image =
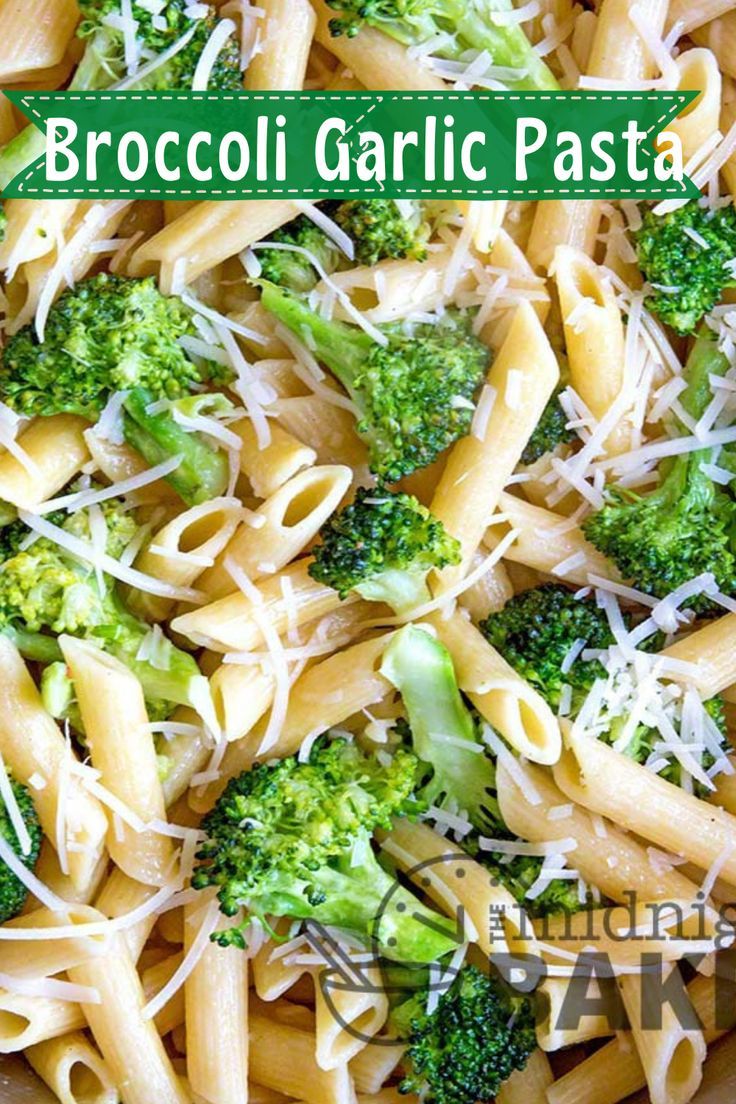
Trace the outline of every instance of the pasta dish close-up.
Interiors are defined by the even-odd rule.
[[[690,91],[698,94],[671,123],[698,198],[478,200],[366,198],[201,200],[4,198],[0,222],[0,1104],[725,1104],[736,1097],[736,4],[722,0],[193,0],[0,0],[0,69],[4,89],[88,92]],[[45,134],[0,93],[0,190],[45,155]]]

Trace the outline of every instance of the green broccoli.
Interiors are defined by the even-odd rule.
[[[176,296],[165,297],[158,291],[153,278],[131,279],[100,273],[64,293],[49,313],[43,342],[39,341],[32,326],[26,326],[8,340],[0,369],[0,396],[12,409],[27,416],[48,416],[67,411],[95,420],[114,391],[126,391],[123,425],[126,438],[152,464],[178,455],[180,463],[167,479],[189,506],[220,495],[228,483],[227,457],[198,434],[189,432],[176,422],[171,412],[149,413],[150,404],[159,399],[176,400],[188,397],[190,390],[204,381],[207,369],[200,369],[186,357],[178,338],[194,332],[191,312]]]
[[[387,258],[425,260],[427,255],[425,245],[428,229],[422,218],[421,207],[414,203],[409,219],[403,215],[394,199],[374,199],[369,200],[351,200],[340,203],[334,215],[335,220],[353,241],[355,248],[355,259],[359,264],[371,266]]]
[[[293,247],[286,250],[267,246],[257,250],[262,279],[298,294],[307,293],[315,287],[320,278],[319,273],[309,260],[299,250],[307,250],[319,263],[328,276],[340,267],[342,256],[340,249],[307,215],[300,215],[272,233],[269,239],[277,244]],[[334,204],[323,204],[324,208],[332,211]]]
[[[426,257],[424,241],[429,231],[421,216],[421,208],[416,203],[409,218],[404,217],[394,200],[374,199],[324,203],[321,208],[348,234],[354,244],[354,259],[358,264],[371,265],[388,258],[410,258],[423,261]],[[266,246],[257,251],[262,279],[299,295],[313,290],[320,278],[317,269],[300,250],[306,250],[313,256],[328,276],[350,264],[338,247],[308,216],[300,215],[275,231],[270,237],[271,241],[291,248],[285,250]]]
[[[495,770],[492,760],[478,747],[476,725],[458,690],[452,659],[446,648],[428,632],[413,625],[408,625],[395,634],[383,656],[381,674],[400,692],[408,720],[412,748],[419,759],[431,769],[430,779],[422,785],[418,795],[429,805],[464,813],[478,831],[493,831],[501,817],[495,797]]]
[[[468,51],[487,52],[491,65],[519,71],[503,82],[508,88],[518,90],[546,90],[559,88],[557,81],[528,40],[518,23],[504,24],[494,22],[494,14],[514,11],[511,0],[496,0],[482,5],[464,0],[327,0],[328,6],[340,12],[340,18],[330,20],[330,30],[333,36],[358,34],[364,24],[374,27],[405,45],[414,46],[436,38],[435,55],[453,60],[464,60]]]
[[[18,858],[28,869],[33,870],[39,855],[43,834],[38,817],[29,790],[15,779],[9,778],[10,785],[30,840],[30,850],[25,855],[4,801],[0,801],[0,834]],[[4,861],[0,860],[0,924],[4,924],[19,914],[25,905],[29,891],[23,883]]]
[[[256,767],[231,780],[217,804],[201,823],[207,839],[197,856],[200,861],[191,881],[195,889],[217,886],[221,912],[233,917],[243,905],[262,920],[268,915],[315,921],[347,929],[366,941],[374,940],[383,955],[398,961],[430,963],[457,947],[453,923],[428,909],[381,868],[373,852],[370,841],[375,828],[390,829],[393,815],[416,815],[423,806],[413,797],[418,763],[413,753],[399,748],[388,766],[364,755],[353,742],[321,739],[312,749],[308,763],[294,758]],[[242,925],[212,937],[219,944],[244,946]]]
[[[358,327],[322,318],[296,297],[268,283],[262,293],[262,305],[309,344],[316,357],[330,369],[348,391],[358,410],[357,432],[368,444],[371,470],[389,484],[434,461],[441,452],[470,430],[475,394],[488,369],[490,354],[486,346],[471,334],[472,315],[464,311],[449,311],[435,324],[415,324],[410,336],[397,326],[383,327],[387,343],[383,346]]]
[[[70,555],[52,541],[42,536],[25,551],[20,551],[0,564],[0,631],[12,638],[25,657],[49,664],[63,660],[59,645],[50,633],[67,633],[90,640],[126,664],[140,680],[153,715],[167,715],[176,704],[202,707],[207,684],[192,656],[176,648],[162,633],[136,618],[125,606],[111,579],[104,577],[104,587],[101,592],[94,569]],[[118,558],[137,530],[137,524],[119,499],[108,499],[101,506],[107,529],[106,554]],[[65,520],[62,529],[84,540],[89,540],[89,520],[84,510]],[[47,688],[48,701],[60,701],[58,681]],[[148,639],[150,658],[138,658],[141,647]]]
[[[425,766],[417,796],[428,805],[465,818],[474,830],[462,839],[462,847],[485,864],[498,882],[506,887],[531,915],[538,916],[558,911],[575,912],[581,907],[575,882],[554,878],[534,900],[526,900],[526,893],[537,879],[543,860],[536,856],[515,856],[509,861],[497,852],[491,852],[488,838],[478,833],[490,833],[493,839],[514,839],[502,818],[496,795],[495,761],[480,748],[481,728],[461,697],[450,655],[441,643],[424,630],[408,624],[395,635],[384,654],[381,672],[400,692],[408,720],[399,719],[395,731],[411,748]]]
[[[136,25],[136,43],[143,50],[159,55],[172,47],[190,31],[191,35],[179,50],[139,80],[127,81],[127,87],[142,90],[161,91],[190,89],[198,60],[218,21],[216,9],[210,5],[204,18],[193,19],[187,14],[188,0],[169,0],[161,14],[167,23],[164,29],[156,26],[151,12],[136,3],[133,8]],[[120,0],[80,0],[82,19],[75,33],[86,47],[69,87],[69,91],[91,91],[109,89],[127,77],[125,31],[103,22],[108,15],[120,15]],[[0,150],[0,188],[5,189],[10,181],[45,153],[46,137],[35,125],[29,125]],[[214,64],[207,87],[215,91],[242,91],[239,45],[232,35],[227,39]]]
[[[7,215],[4,208],[4,205],[0,199],[0,242],[4,241],[6,232],[7,222]]]
[[[395,493],[379,487],[375,489],[361,488],[357,491],[354,502],[330,518],[320,531],[321,543],[314,548],[314,559],[308,570],[313,579],[335,588],[343,599],[353,590],[367,600],[387,602],[398,614],[429,599],[426,579],[430,570],[459,562],[459,544],[415,497],[405,493]]]
[[[650,208],[644,213],[641,227],[634,234],[639,266],[652,291],[647,298],[647,306],[679,334],[693,333],[701,317],[721,301],[723,290],[736,284],[736,212],[730,203],[716,209],[705,207],[697,200],[692,200],[683,206],[662,216],[656,216]]]
[[[606,677],[605,669],[598,659],[584,660],[578,655],[567,671],[563,669],[564,661],[577,641],[585,649],[606,649],[615,643],[606,615],[592,599],[577,599],[572,591],[560,584],[548,583],[522,592],[511,598],[501,610],[492,613],[478,625],[485,638],[523,678],[539,691],[553,708],[559,708],[562,690],[565,685],[571,685],[576,704],[580,704],[597,679]]]
[[[736,592],[736,503],[730,494],[712,481],[703,469],[704,464],[715,461],[714,449],[707,448],[679,455],[660,464],[660,484],[656,490],[644,496],[625,488],[610,488],[602,508],[585,519],[581,527],[589,541],[615,563],[624,577],[639,589],[652,596],[663,598],[683,584],[704,573],[712,573],[719,588],[727,595]],[[710,377],[723,375],[730,364],[719,350],[715,336],[709,329],[702,328],[685,365],[684,376],[688,385],[679,398],[684,409],[696,421],[702,416],[711,398]],[[714,612],[714,604],[703,594],[689,601],[690,607],[700,612]]]
[[[569,716],[576,716],[595,683],[610,677],[600,658],[585,659],[582,654],[586,649],[606,651],[616,643],[605,612],[589,597],[576,598],[572,591],[559,584],[544,584],[520,593],[508,601],[502,610],[492,613],[478,626],[486,639],[523,678],[538,690],[553,708],[560,708],[564,686],[570,687]],[[636,726],[622,753],[642,764],[650,760],[655,744],[663,738],[658,729],[641,723]],[[605,718],[600,738],[613,746],[621,737],[626,721],[626,715],[615,715]],[[704,703],[725,747],[726,731],[723,699],[717,696]],[[679,761],[674,758],[659,771],[661,777],[677,785],[681,785],[682,773]],[[643,650],[656,652],[662,645],[662,633],[656,633],[638,646]],[[700,753],[700,765],[706,770],[716,761],[709,750]],[[623,612],[623,624],[628,631],[631,626],[630,618]],[[703,797],[708,791],[696,781],[697,792]],[[577,654],[572,662],[564,663],[571,652]]]
[[[404,1076],[397,1089],[402,1094],[416,1093],[424,1104],[490,1104],[501,1086],[514,1071],[523,1069],[531,1053],[536,1047],[535,1020],[532,999],[510,988],[496,977],[489,977],[474,966],[466,965],[458,972],[448,990],[441,993],[432,1011],[427,1011],[429,991],[426,985],[392,1010],[389,1022],[392,1030],[408,1044],[402,1062]]]

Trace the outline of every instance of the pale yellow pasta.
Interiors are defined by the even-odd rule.
[[[210,686],[216,713],[225,739],[229,741],[239,740],[247,734],[272,704],[275,690],[275,680],[273,674],[262,669],[260,665],[222,664],[211,677]]]
[[[247,201],[207,201],[198,203],[141,245],[133,255],[129,267],[130,275],[144,275],[161,266],[160,283],[161,289],[166,295],[172,292],[173,267],[177,259],[187,259],[184,266],[179,265],[177,273],[187,284],[226,258],[232,256],[257,241],[265,238],[277,228],[299,213],[291,202],[284,200]]]
[[[0,753],[7,767],[17,780],[27,785],[31,776],[39,776],[46,784],[34,793],[34,803],[44,832],[58,853],[62,844],[72,882],[80,889],[89,885],[96,876],[108,826],[107,818],[99,802],[82,787],[78,778],[68,771],[75,759],[56,724],[43,707],[39,693],[18,651],[6,636],[0,635]],[[66,801],[61,788],[61,778],[67,776]],[[60,841],[56,833],[61,825],[66,840]],[[59,800],[65,800],[64,815],[59,814]]]
[[[630,0],[604,0],[600,8],[587,69],[588,75],[622,82],[622,87],[626,87],[627,82],[634,82],[654,77],[655,63],[643,39],[638,33],[631,17],[634,6]],[[636,6],[640,19],[647,23],[653,35],[659,36],[663,33],[669,0],[641,0]]]
[[[571,862],[586,883],[594,885],[611,900],[628,903],[630,891],[640,900],[694,900],[698,887],[677,869],[658,866],[652,862],[644,845],[609,822],[604,822],[602,836],[588,810],[570,801],[545,770],[529,764],[523,766],[524,785],[517,785],[506,766],[499,764],[497,774],[498,800],[502,816],[508,828],[519,838],[541,843],[561,839],[573,839],[576,845],[571,854]]]
[[[661,1008],[661,1026],[655,1032],[647,1026],[647,987],[642,985],[641,977],[634,975],[623,975],[617,982],[628,1017],[632,1035],[644,1070],[652,1104],[687,1104],[696,1092],[702,1076],[702,1066],[707,1052],[701,1030],[683,1027],[670,1003],[665,1003]],[[676,964],[664,966],[661,984],[665,984],[671,974],[679,970]]]
[[[120,935],[113,936],[113,946],[104,959],[88,961],[68,973],[74,983],[95,988],[102,1000],[97,1004],[83,1004],[83,1010],[95,1041],[107,1065],[124,1104],[174,1104],[191,1104],[173,1067],[152,1020],[143,1018],[144,996],[141,983],[125,944]]]
[[[550,764],[557,762],[561,749],[561,736],[558,722],[545,700],[525,681],[514,670],[459,610],[448,617],[434,613],[428,618],[452,658],[459,687],[466,693],[484,719],[496,730],[521,754],[536,762]]]
[[[260,498],[267,498],[301,470],[314,464],[317,458],[314,450],[304,444],[274,421],[270,422],[270,442],[265,448],[260,448],[254,427],[248,418],[229,425],[230,430],[236,433],[242,442],[239,457],[241,471],[247,476],[254,494]]]
[[[28,1047],[25,1055],[31,1066],[55,1094],[61,1104],[117,1104],[119,1098],[109,1070],[98,1052],[81,1032],[72,1033]]]
[[[593,255],[601,216],[601,203],[596,200],[554,200],[538,203],[526,252],[529,263],[535,270],[546,271],[551,265],[556,248],[561,245],[567,245],[580,250],[587,255]]]
[[[570,962],[569,953],[579,954],[587,947],[593,947],[597,953],[606,954],[615,966],[636,967],[644,954],[659,954],[664,962],[675,961],[689,954],[711,953],[719,930],[719,916],[712,907],[697,903],[692,895],[680,901],[671,897],[657,901],[639,900],[622,905],[590,909],[573,915],[553,914],[543,919],[545,956],[549,961]],[[570,853],[570,864],[575,865],[575,851]]]
[[[20,508],[30,510],[56,493],[77,474],[90,457],[83,433],[89,424],[77,415],[58,414],[51,417],[35,420],[18,438],[17,443],[26,455],[20,460],[8,450],[0,454],[0,498]]]
[[[79,200],[33,200],[14,198],[5,201],[4,208],[7,218],[5,237],[0,244],[0,268],[12,274],[19,266],[44,256],[55,248],[79,205]]]
[[[109,860],[106,852],[101,852],[96,869],[81,888],[75,886],[70,876],[62,871],[56,851],[48,840],[44,839],[35,869],[36,875],[43,884],[64,901],[74,905],[87,905],[93,901],[106,874]]]
[[[731,613],[710,622],[662,651],[664,656],[689,664],[682,674],[674,670],[671,675],[673,680],[682,681],[695,687],[704,700],[725,690],[736,682],[736,613]]]
[[[85,442],[97,469],[112,482],[118,482],[140,474],[147,470],[149,466],[142,456],[126,444],[115,444],[98,436],[93,429],[87,429],[84,434]],[[169,483],[162,479],[146,485],[133,493],[137,505],[181,505],[181,500]]]
[[[366,987],[360,991],[340,974],[320,971],[315,978],[315,1033],[316,1037],[315,1056],[320,1069],[329,1070],[343,1067],[368,1045],[367,1040],[377,1034],[385,1024],[389,1009],[388,997],[383,990],[381,972],[375,968],[357,964],[359,975],[365,981]]]
[[[368,1046],[364,1048],[353,1057],[348,1065],[356,1089],[359,1094],[373,1094],[378,1093],[381,1087],[394,1071],[405,1049],[402,1044],[390,1045],[383,1039],[380,1045]],[[365,1098],[359,1095],[361,1101]]]
[[[478,546],[504,486],[510,477],[559,377],[557,362],[538,317],[528,303],[522,301],[517,310],[505,340],[488,373],[487,384],[496,394],[486,423],[458,441],[452,448],[431,505],[432,512],[461,543],[462,559],[460,565],[446,568],[437,576],[437,589],[440,594],[463,577]]]
[[[188,789],[193,775],[203,769],[211,754],[210,742],[203,728],[201,718],[192,710],[186,707],[181,707],[175,711],[172,719],[195,727],[196,731],[178,734],[167,740],[163,750],[167,763],[167,771],[162,783],[165,804],[167,808],[176,802]]]
[[[104,955],[108,940],[105,935],[81,935],[77,937],[71,936],[64,939],[39,940],[34,942],[5,940],[0,941],[0,972],[18,978],[35,978],[55,975],[92,957]],[[31,910],[7,922],[5,928],[10,929],[47,928],[51,927],[84,924],[94,922],[99,916],[99,911],[86,905],[75,904],[62,914],[45,907]]]
[[[175,618],[172,624],[173,630],[216,651],[249,651],[263,643],[263,634],[260,626],[266,617],[278,634],[284,634],[290,627],[296,629],[315,618],[323,616],[338,608],[342,604],[335,590],[312,579],[308,573],[309,560],[303,558],[288,566],[278,575],[266,576],[255,585],[261,600],[257,605],[240,592],[226,597]],[[282,578],[288,581],[285,590]],[[349,596],[345,601],[355,600]]]
[[[675,63],[680,73],[677,90],[698,90],[699,96],[668,124],[667,129],[678,136],[682,144],[683,159],[687,162],[700,147],[718,130],[722,95],[722,79],[718,62],[712,51],[702,48],[695,48],[680,54]]]
[[[409,304],[412,311],[430,311],[447,302],[447,293],[444,288],[447,267],[452,255],[451,247],[442,245],[421,261],[409,259],[385,260],[373,266],[361,266],[333,274],[330,280],[359,305],[366,317],[375,324],[389,323],[406,315]],[[471,292],[476,281],[471,271],[460,274],[453,291],[453,297],[460,297],[467,292]],[[335,305],[334,316],[344,321],[351,321],[351,316],[339,299]],[[375,306],[370,302],[375,299]]]
[[[543,1052],[553,1052],[562,1048],[591,1040],[609,1036],[614,1033],[607,1016],[602,1013],[579,1015],[575,1027],[560,1027],[560,1017],[569,996],[570,979],[562,977],[547,977],[540,984],[536,991],[539,1011],[536,1024],[537,1043]]]
[[[578,525],[545,508],[533,505],[507,492],[502,492],[498,500],[498,510],[504,520],[490,525],[484,534],[483,543],[492,549],[512,529],[518,533],[513,543],[506,551],[505,558],[544,574],[558,575],[561,580],[580,586],[588,585],[590,575],[613,581],[620,581],[620,576],[612,562],[587,541]]]
[[[234,592],[238,587],[226,565],[230,560],[252,580],[278,572],[304,551],[317,535],[320,529],[341,503],[352,481],[352,470],[345,466],[320,466],[311,467],[295,475],[259,507],[255,518],[246,520],[228,542],[215,565],[203,573],[198,582],[198,587],[211,602]]]
[[[698,0],[694,4],[688,0],[670,0],[666,24],[669,30],[677,24],[681,25],[681,35],[691,34],[701,29],[706,31],[714,26],[714,22],[733,9],[733,0]]]
[[[109,875],[95,901],[95,908],[110,919],[126,915],[147,902],[155,891],[153,887],[134,880],[117,867],[112,867]],[[124,942],[134,962],[138,960],[156,922],[155,914],[145,918],[134,925],[125,927],[121,934]]]
[[[35,0],[32,13],[15,0],[3,0],[0,6],[0,77],[6,86],[21,77],[25,80],[35,70],[50,68],[61,61],[78,19],[78,12],[74,0]]]
[[[501,229],[508,207],[508,200],[460,200],[457,205],[466,220],[471,220],[473,228],[473,245],[481,253],[490,253],[497,236]]]
[[[72,1002],[46,997],[26,996],[0,988],[0,1054],[16,1053],[34,1044],[58,1037],[87,1026],[84,1014],[78,1005]]]
[[[291,956],[280,953],[283,943],[267,940],[254,956],[252,962],[253,981],[257,995],[262,1001],[269,1002],[277,1000],[290,990],[295,982],[306,975],[313,977],[313,968],[291,960]],[[279,918],[272,922],[273,930],[281,940],[287,940],[291,921],[285,918]]]
[[[290,1097],[297,1096],[309,1104],[353,1104],[354,1092],[347,1064],[328,1071],[320,1069],[315,1059],[315,1039],[312,1033],[256,1013],[249,1017],[250,1045],[250,1076],[258,1083]]]
[[[500,1087],[496,1099],[497,1104],[547,1104],[547,1090],[554,1080],[546,1055],[537,1048],[529,1057],[523,1070],[514,1071]]]
[[[624,328],[614,289],[608,276],[584,252],[561,245],[555,252],[553,266],[563,322],[571,385],[598,422],[604,417],[627,383],[624,376],[625,356]],[[606,453],[616,454],[630,448],[630,435],[625,424],[620,421],[612,429],[605,442]]]
[[[347,464],[355,469],[367,471],[367,453],[365,445],[355,434],[355,419],[350,411],[326,401],[316,395],[299,395],[279,400],[274,406],[278,419],[288,432],[315,451],[319,464]]]
[[[141,822],[137,828],[126,822],[112,824],[107,836],[107,846],[113,861],[129,876],[147,884],[161,884],[169,878],[173,851],[172,840],[154,829],[142,829],[152,820],[166,820],[165,807],[153,737],[150,729],[141,685],[126,666],[91,643],[68,636],[60,636],[60,644],[73,680],[85,731],[86,742],[92,764],[101,774],[100,782]]]
[[[597,813],[608,817],[622,827],[634,832],[667,851],[682,855],[705,870],[718,861],[720,877],[732,885],[736,884],[736,819],[726,812],[685,792],[598,740],[570,733],[566,737],[566,747],[554,770],[555,781],[568,797]]]
[[[734,54],[734,43],[736,43],[736,13],[733,9],[733,5],[729,2],[728,10],[712,21],[704,24],[692,32],[692,37],[697,44],[711,49],[717,58],[722,71],[732,77],[736,77],[736,54]]]
[[[264,23],[260,33],[258,51],[248,65],[245,76],[245,87],[250,90],[265,91],[300,90],[303,86],[311,44],[316,24],[315,14],[308,0],[261,0]]]
[[[514,592],[507,570],[502,562],[497,562],[474,583],[463,591],[459,598],[460,605],[470,613],[472,619],[476,622],[486,617],[488,613],[500,610],[512,596]],[[482,552],[477,552],[471,564],[471,572],[483,562]]]
[[[629,1035],[621,1034],[585,1059],[548,1088],[548,1104],[617,1104],[646,1085],[646,1078],[638,1052]],[[687,994],[692,1006],[703,1025],[705,1042],[709,1044],[725,1033],[715,1026],[715,981],[713,977],[696,976],[687,988]]]
[[[187,587],[195,582],[228,544],[241,521],[243,511],[240,501],[233,497],[220,497],[190,508],[182,512],[154,534],[149,543],[136,559],[135,566],[138,570],[176,586]],[[156,621],[164,621],[173,609],[175,601],[141,592],[133,592],[127,603],[143,616]]]
[[[488,869],[473,860],[460,848],[436,833],[427,824],[413,823],[403,818],[398,820],[390,834],[381,839],[381,847],[425,894],[460,923],[461,917],[465,917],[465,937],[478,945],[484,955],[500,955],[505,954],[534,955],[537,951],[533,928],[526,915],[506,888],[500,885]]]
[[[81,279],[95,263],[97,256],[90,248],[95,241],[113,238],[126,213],[130,200],[119,200],[95,204],[85,200],[77,204],[65,232],[68,245],[73,237],[74,246],[63,269],[56,263],[60,258],[62,239],[56,240],[52,251],[21,265],[16,276],[4,286],[9,308],[6,332],[12,334],[33,321],[43,297],[56,298],[64,289],[67,275],[75,281]]]
[[[236,947],[222,948],[209,942],[185,983],[185,1007],[187,1070],[188,1081],[193,1091],[212,1104],[248,1104],[248,961],[242,950]],[[185,908],[184,931],[184,953],[190,949],[203,913],[209,906],[200,900]],[[229,927],[233,922],[222,916],[221,927]]]
[[[163,959],[143,971],[141,978],[144,993],[146,1000],[150,1000],[170,981],[177,969],[181,966],[183,955],[180,951]],[[185,1023],[185,995],[184,988],[179,988],[154,1017],[155,1026],[162,1037]]]
[[[525,293],[530,293],[534,296],[529,300],[543,326],[549,313],[550,299],[544,280],[537,275],[524,252],[505,229],[501,227],[495,235],[488,259],[489,266],[502,270],[508,282],[507,290],[508,306],[505,297],[496,300],[491,318],[484,325],[482,330],[483,338],[495,349],[501,347],[513,318],[517,299],[524,297]]]
[[[433,75],[421,59],[410,57],[405,47],[372,27],[363,27],[359,38],[351,38],[345,35],[335,38],[330,33],[328,24],[334,13],[323,0],[312,0],[318,19],[315,37],[318,42],[336,56],[351,73],[368,88],[375,90],[385,89],[403,91],[415,90],[442,91],[447,87],[443,81]]]

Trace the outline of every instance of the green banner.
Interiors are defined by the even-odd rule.
[[[19,173],[5,190],[5,196],[30,197],[231,199],[293,197],[310,198],[510,198],[514,199],[694,197],[699,192],[683,173],[681,148],[667,125],[697,96],[697,92],[479,92],[254,93],[14,92],[5,93],[47,136],[46,155]]]

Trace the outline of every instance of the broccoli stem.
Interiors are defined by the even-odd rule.
[[[370,932],[384,957],[406,963],[414,962],[424,964],[436,961],[457,948],[458,938],[455,923],[421,904],[411,892],[400,885],[379,866],[366,840],[367,858],[358,866],[347,866],[344,872],[328,867],[320,868],[315,880],[326,896],[325,902],[309,909],[305,915],[324,923],[357,931]]]
[[[211,447],[200,434],[187,431],[177,423],[169,412],[150,414],[148,410],[154,399],[144,388],[134,388],[129,394],[124,404],[124,432],[127,442],[153,466],[175,456],[180,456],[181,460],[177,468],[165,478],[188,505],[196,505],[221,495],[227,487],[229,473],[227,457],[222,452]]]
[[[399,690],[406,709],[412,734],[412,744],[417,755],[426,763],[433,764],[439,740],[446,736],[475,742],[475,735],[472,717],[463,702],[457,686],[452,660],[446,649],[429,633],[410,625],[395,636],[384,654],[380,672]]]
[[[459,0],[456,26],[460,37],[476,49],[487,51],[494,67],[504,67],[526,70],[526,76],[516,80],[507,80],[503,83],[511,90],[550,90],[559,88],[558,82],[526,37],[520,25],[496,26],[490,21],[492,12],[506,12],[514,9],[510,0],[490,0],[487,6],[488,18],[479,17],[472,4],[464,0]]]
[[[711,376],[723,377],[731,364],[728,359],[718,346],[716,335],[706,325],[702,325],[688,356],[685,368],[685,375],[688,385],[679,398],[683,409],[696,420],[702,416],[713,397],[710,380]]]
[[[0,150],[0,188],[4,191],[13,178],[26,169],[45,153],[46,145],[45,135],[35,125],[31,124],[25,128]]]
[[[305,342],[317,358],[322,361],[339,380],[354,398],[355,381],[374,343],[371,337],[362,331],[339,321],[330,321],[313,312],[306,303],[272,284],[264,283],[261,298],[262,305],[302,339],[307,334],[309,339]]]
[[[24,658],[31,661],[46,664],[50,664],[62,660],[63,656],[56,638],[40,632],[33,632],[18,629],[10,625],[2,627],[2,634],[11,640]]]

